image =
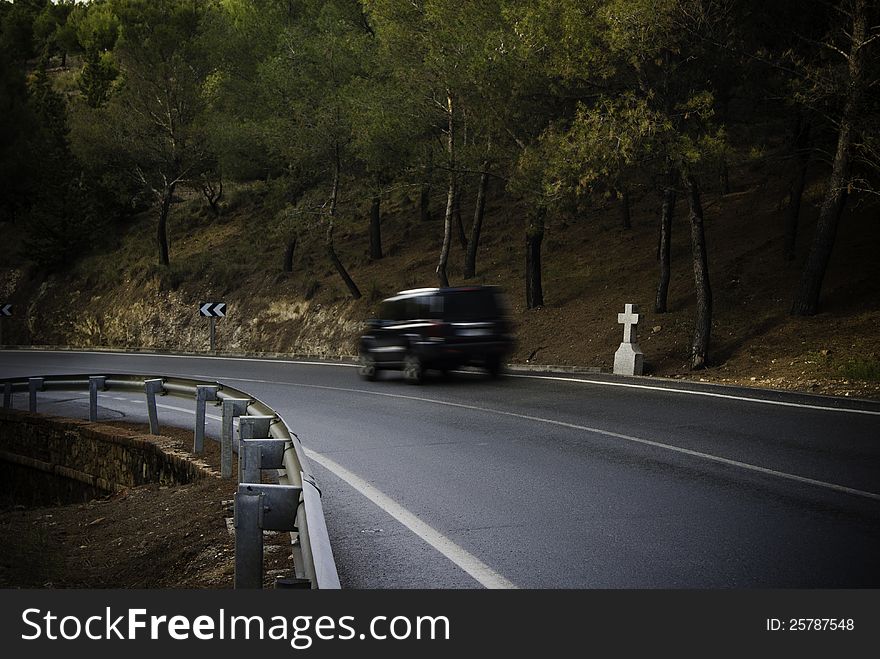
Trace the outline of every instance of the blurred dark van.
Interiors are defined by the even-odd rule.
[[[377,318],[369,320],[359,343],[360,375],[367,380],[375,380],[381,370],[402,370],[405,380],[415,384],[421,383],[428,368],[445,372],[463,366],[478,366],[494,377],[499,376],[515,344],[512,329],[501,290],[493,285],[451,288],[428,288],[403,291],[381,302]]]

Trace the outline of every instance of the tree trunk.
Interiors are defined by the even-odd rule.
[[[436,271],[440,287],[448,287],[447,267],[452,235],[452,230],[454,202],[456,189],[454,137],[454,111],[453,98],[450,92],[447,92],[448,131],[447,148],[449,170],[447,200],[444,223],[444,236],[438,265]]]
[[[720,166],[719,176],[721,192],[722,195],[726,195],[730,193],[729,172],[728,164],[726,159],[722,159]]]
[[[690,212],[691,240],[696,296],[696,306],[695,325],[691,349],[691,369],[696,370],[708,366],[711,329],[712,301],[704,227],[704,221],[700,195],[696,182],[689,173],[685,180]]]
[[[458,235],[458,239],[460,244],[463,249],[467,247],[467,237],[464,228],[462,219],[461,208],[462,188],[457,183],[453,206],[453,212],[455,228]]]
[[[544,303],[542,284],[541,250],[543,241],[546,210],[542,205],[531,211],[526,237],[526,305],[529,309],[542,307]]]
[[[797,121],[798,126],[795,145],[797,169],[791,183],[788,207],[786,217],[784,241],[784,257],[786,261],[793,261],[796,256],[796,245],[799,216],[810,156],[809,141],[810,125],[802,122],[800,114]]]
[[[167,234],[167,222],[170,212],[170,208],[176,184],[172,182],[164,187],[161,194],[160,213],[157,228],[157,240],[160,256],[160,263],[165,266],[170,266],[169,250]]]
[[[219,202],[223,194],[223,186],[222,179],[218,179],[217,186],[209,178],[203,179],[202,188],[203,195],[208,203],[214,217],[219,217],[220,213]]]
[[[627,189],[624,189],[619,192],[620,206],[622,223],[622,227],[625,231],[631,229],[631,224],[630,201],[629,194]]]
[[[338,143],[334,147],[334,173],[332,187],[330,208],[327,220],[327,230],[325,236],[325,246],[328,257],[353,298],[360,299],[362,295],[359,289],[340,260],[335,250],[333,234],[334,230],[334,223],[337,210],[341,166]]]
[[[849,82],[847,95],[839,125],[838,140],[826,197],[821,208],[813,240],[791,311],[791,315],[808,316],[817,313],[821,288],[834,245],[839,221],[845,205],[852,165],[852,123],[862,94],[864,47],[867,35],[867,11],[866,0],[856,0],[853,4],[853,24],[849,57]]]
[[[420,189],[420,221],[430,221],[432,217],[430,209],[431,183],[433,172],[433,155],[429,148],[427,156],[427,163],[424,169],[424,175]]]
[[[379,260],[383,258],[381,242],[381,215],[380,210],[381,198],[377,193],[372,200],[370,215],[370,228],[369,232],[370,242],[370,256],[371,260]]]
[[[283,272],[288,273],[293,273],[293,259],[297,243],[297,238],[294,236],[288,243],[285,251],[283,265]]]
[[[487,189],[489,180],[488,161],[483,162],[483,168],[478,189],[473,224],[471,230],[471,235],[467,247],[465,262],[464,275],[465,279],[473,279],[476,275],[476,261],[485,207]]]
[[[353,299],[360,299],[362,295],[359,289],[336,254],[332,238],[326,244],[327,253],[330,260],[339,275],[342,279]],[[331,234],[332,232],[332,221],[331,223]]]
[[[663,191],[663,201],[660,220],[660,230],[658,254],[660,273],[655,303],[655,313],[667,313],[668,290],[671,277],[671,238],[672,220],[674,213],[676,201],[676,191],[671,182]]]

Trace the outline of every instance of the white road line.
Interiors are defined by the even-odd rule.
[[[718,456],[628,435],[591,427],[546,418],[472,405],[442,401],[421,397],[349,388],[341,388],[325,386],[289,383],[289,386],[340,391],[404,399],[494,414],[573,429],[623,440],[735,467],[745,470],[814,486],[837,492],[853,495],[873,500],[880,501],[880,494],[856,489],[837,484],[788,473]]]
[[[165,409],[195,415],[195,410],[157,403],[157,408]],[[142,400],[122,399],[118,399],[119,400],[126,400],[131,403],[146,405],[146,402]],[[218,416],[212,415],[206,413],[206,418],[218,421],[222,421],[222,418]]]
[[[623,382],[615,382],[556,376],[544,376],[520,374],[508,374],[509,377],[549,380],[603,386],[629,388],[700,396],[735,400],[770,405],[827,411],[880,416],[880,411],[858,409],[852,408],[843,408],[772,400],[738,395],[651,385],[645,385]]]
[[[735,400],[759,404],[808,409],[823,411],[880,416],[880,410],[870,410],[797,403],[731,394],[625,382],[612,382],[601,380],[595,380],[583,377],[578,378],[537,374],[507,373],[508,377],[549,380],[589,385],[627,388]],[[269,358],[258,358],[136,353],[91,351],[67,351],[47,350],[45,351],[26,351],[31,353],[50,354],[82,354],[106,356],[151,358],[186,359],[251,362],[269,364],[275,363],[282,364],[322,366],[357,368],[357,364],[338,362],[330,362],[285,360]],[[798,392],[782,392],[796,395]],[[254,379],[255,382],[268,382]]]
[[[517,588],[513,583],[503,577],[445,536],[376,488],[332,460],[312,450],[305,448],[306,455],[317,462],[393,517],[424,541],[449,559],[486,588],[503,589]],[[157,403],[157,407],[185,413],[195,414],[194,410]],[[127,399],[128,402],[145,404],[146,401]],[[207,417],[221,421],[220,417],[205,414]]]
[[[110,396],[104,396],[102,397],[122,402],[126,402],[142,406],[146,406],[146,401],[139,399],[130,399],[122,397]],[[195,416],[195,410],[157,403],[157,408],[165,409],[190,414]],[[222,421],[221,417],[205,413],[206,418],[218,421]],[[75,395],[83,397],[89,397],[89,392],[71,392]],[[45,400],[51,400],[56,404],[65,402],[63,400],[53,399],[49,398]],[[98,399],[100,403],[102,396],[99,395]]]
[[[513,589],[518,587],[490,568],[474,556],[367,482],[327,457],[312,450],[305,448],[307,457],[321,465],[360,493],[377,506],[388,513],[429,545],[445,556],[486,588],[499,589]]]
[[[241,378],[223,378],[228,381],[257,383],[338,391],[411,400],[505,416],[580,430],[666,450],[758,473],[852,495],[880,501],[880,494],[861,490],[837,484],[788,473],[714,455],[610,431],[539,417],[472,405],[442,401],[421,397],[358,389],[294,383],[282,383],[264,380]],[[625,386],[688,393],[725,398],[740,398],[727,395],[708,392],[696,392],[622,383],[602,383],[612,386]],[[866,410],[845,410],[771,401],[774,404],[825,410],[877,414]],[[551,377],[546,379],[554,379],[573,382],[590,383],[594,382],[580,379]],[[767,402],[760,399],[745,399],[760,403]],[[540,376],[515,376],[537,378]],[[180,408],[169,408],[185,411]]]

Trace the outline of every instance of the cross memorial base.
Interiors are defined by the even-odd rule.
[[[622,342],[616,353],[615,352],[613,374],[628,375],[643,375],[644,355],[638,344]]]

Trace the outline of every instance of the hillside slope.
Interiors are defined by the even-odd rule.
[[[498,284],[506,291],[519,336],[513,362],[610,368],[623,331],[615,320],[625,303],[639,303],[644,316],[638,332],[649,375],[696,378],[857,396],[880,397],[880,341],[876,335],[880,312],[880,231],[875,208],[852,199],[846,211],[823,290],[821,314],[811,318],[788,317],[791,299],[809,244],[822,190],[820,177],[805,194],[796,263],[785,263],[781,255],[785,181],[773,171],[744,167],[731,173],[732,192],[705,191],[704,203],[714,305],[711,369],[691,374],[686,367],[695,306],[686,209],[680,200],[673,225],[672,270],[668,314],[652,313],[657,276],[656,248],[659,195],[649,190],[633,195],[632,230],[622,230],[614,203],[549,221],[544,246],[545,308],[524,309],[524,219],[499,189],[490,196],[477,266],[479,282]],[[76,262],[67,271],[44,277],[31,268],[5,263],[0,274],[0,297],[16,304],[17,316],[6,320],[5,344],[129,348],[200,352],[208,349],[207,320],[197,315],[200,301],[227,301],[229,315],[217,323],[217,348],[222,352],[325,356],[353,356],[363,320],[371,315],[380,299],[403,288],[436,285],[434,271],[442,237],[442,190],[435,202],[435,221],[420,222],[416,200],[398,191],[383,202],[383,260],[368,260],[368,200],[342,207],[336,249],[365,296],[353,301],[321,250],[319,230],[301,237],[291,275],[280,271],[289,231],[266,210],[261,185],[230,192],[220,218],[213,218],[198,198],[182,199],[174,208],[170,223],[171,269],[157,267],[152,214],[141,215],[118,229],[107,248]],[[448,274],[453,285],[461,285],[464,251],[455,240]],[[467,190],[462,214],[467,227],[473,215]]]

